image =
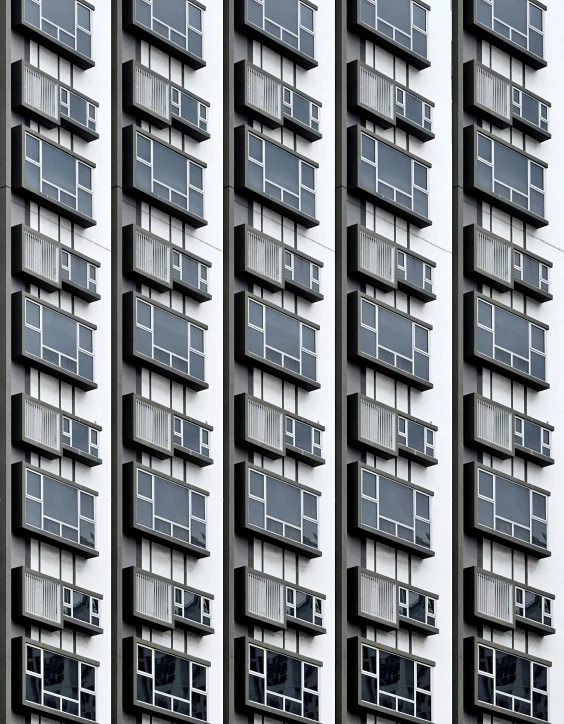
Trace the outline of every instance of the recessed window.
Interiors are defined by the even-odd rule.
[[[548,670],[546,666],[508,652],[482,645],[478,645],[478,701],[499,707],[506,711],[535,718],[541,721],[548,721]]]
[[[205,626],[211,627],[211,599],[204,596],[183,588],[175,587],[174,592],[174,612],[176,616],[192,621]]]
[[[313,548],[318,549],[318,496],[274,477],[259,472],[253,469],[249,469],[249,490],[248,513],[250,525],[255,526],[280,536]]]
[[[201,9],[191,3],[184,0],[176,0],[173,5],[169,0],[135,0],[136,14],[136,20],[160,36],[201,59],[203,55],[203,14]]]
[[[432,131],[432,106],[403,88],[396,87],[396,116],[402,116],[428,131]]]
[[[322,458],[322,445],[321,440],[322,434],[321,430],[311,425],[286,415],[286,444],[309,453]]]
[[[430,496],[381,475],[363,469],[361,477],[361,524],[429,549],[431,545],[430,504]]]
[[[316,380],[316,357],[317,347],[316,330],[289,315],[253,300],[248,299],[248,316],[249,351],[275,364],[312,380]]]
[[[437,599],[407,588],[399,587],[399,615],[430,626],[436,627],[437,603]]]
[[[86,720],[97,721],[96,700],[96,671],[95,667],[71,657],[55,652],[31,645],[26,645],[25,684],[25,701],[47,707],[53,710],[53,718],[57,718],[56,711],[63,712]]]
[[[479,352],[519,371],[542,380],[546,380],[546,333],[544,329],[513,313],[489,303],[482,299],[478,299],[478,323],[477,346]]]
[[[489,190],[509,201],[539,216],[544,218],[544,177],[545,169],[521,153],[478,132],[477,138],[478,144],[477,178],[479,187]]]
[[[93,330],[63,314],[30,300],[26,298],[25,305],[25,337],[24,348],[26,352],[62,369],[90,380],[94,380],[93,369],[94,358],[93,347]]]
[[[208,123],[208,107],[202,102],[185,92],[176,87],[171,86],[171,113],[176,116],[206,132]]]
[[[138,644],[136,650],[137,701],[198,720],[207,721],[207,667],[179,656]]]
[[[24,13],[25,21],[67,46],[88,58],[92,58],[91,49],[91,11],[87,6],[72,0],[27,0],[24,4]]]
[[[46,475],[30,470],[26,470],[25,481],[25,523],[43,531],[93,549],[95,548],[95,505],[94,496]]]
[[[320,112],[320,107],[299,93],[287,87],[283,87],[283,112],[288,116],[311,128],[313,130],[319,132]]]
[[[99,456],[99,431],[85,424],[71,418],[63,416],[63,425],[62,440],[63,444],[81,451],[87,454],[97,457]]]
[[[318,597],[300,590],[286,586],[286,615],[319,626],[323,626],[323,600]]]
[[[92,218],[92,168],[59,148],[30,134],[25,133],[25,184],[30,188],[47,195],[58,202],[87,216]]]
[[[136,303],[136,329],[137,352],[173,369],[201,380],[205,380],[204,333],[204,329],[176,315],[144,301],[138,299]]]
[[[60,91],[60,113],[70,118],[91,131],[96,132],[96,106],[78,94],[68,89],[61,86]]]
[[[258,27],[287,45],[303,53],[311,58],[315,58],[314,45],[314,11],[312,7],[296,0],[277,0],[273,2],[266,0],[246,0],[248,17],[249,22]]]
[[[413,159],[405,153],[373,138],[361,132],[361,156],[360,181],[362,186],[389,199],[402,206],[428,218],[428,168]]]
[[[204,168],[168,147],[141,134],[136,132],[136,180],[140,187],[191,213],[203,218],[204,214]],[[136,0],[141,3],[145,0]]]
[[[187,255],[177,251],[173,251],[173,277],[174,277],[204,292],[208,292],[209,276],[209,267],[205,264]]]
[[[61,250],[61,276],[73,282],[94,293],[97,293],[97,266],[67,251]]]
[[[249,649],[249,701],[267,706],[279,712],[285,712],[319,722],[319,671],[317,666],[278,652],[251,645]]]
[[[360,0],[360,18],[363,23],[383,34],[406,48],[427,59],[427,10],[421,5],[411,0]]]
[[[478,507],[477,518],[478,524],[532,545],[547,549],[547,509],[548,505],[547,496],[543,494],[498,475],[479,469],[478,474]]]
[[[317,292],[320,292],[320,267],[306,259],[289,251],[284,251],[285,269],[285,277]]]
[[[361,701],[427,721],[431,721],[432,693],[432,679],[430,666],[394,653],[363,644],[362,648]]]
[[[549,266],[522,252],[514,250],[514,278],[521,280],[547,293],[549,292]]]
[[[412,420],[399,416],[398,419],[398,443],[429,456],[434,457],[435,449],[435,432],[434,430]]]
[[[397,275],[399,279],[405,279],[406,281],[419,287],[430,293],[433,293],[433,267],[429,264],[405,252],[397,249]]]
[[[525,419],[515,416],[515,444],[533,451],[545,456],[550,457],[551,453],[551,432],[549,429]]]
[[[99,627],[100,625],[100,619],[101,601],[93,596],[67,587],[63,587],[63,615],[88,624]]]
[[[428,381],[430,379],[429,334],[428,329],[397,313],[362,298],[361,305],[361,338],[360,342],[361,352],[415,376]]]
[[[179,417],[174,416],[174,444],[202,455],[209,457],[210,451],[210,435],[209,431],[199,425]]]
[[[548,106],[532,96],[525,91],[515,87],[512,88],[512,106],[514,114],[547,132],[548,132]]]
[[[510,3],[505,0],[476,0],[476,15],[477,21],[501,35],[516,45],[529,51],[540,58],[544,58],[544,12],[542,8],[528,0],[514,0]]]
[[[515,615],[546,626],[552,626],[553,616],[553,600],[543,595],[524,588],[515,587]]]
[[[143,470],[137,470],[136,503],[137,524],[162,534],[204,549],[206,548],[206,500],[204,495],[167,479]]]

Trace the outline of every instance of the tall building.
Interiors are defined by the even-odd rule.
[[[560,559],[564,536],[557,515],[564,502],[558,477],[560,412],[564,405],[558,302],[561,253],[557,164],[564,151],[557,128],[564,112],[557,90],[564,54],[557,32],[564,8],[530,0],[412,0],[209,0],[4,0],[0,12],[0,213],[5,287],[0,299],[0,442],[4,462],[0,485],[0,722],[297,724],[315,721],[326,724],[558,722],[564,707],[558,605],[564,598]]]

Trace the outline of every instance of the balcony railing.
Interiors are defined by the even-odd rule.
[[[284,624],[285,614],[284,585],[280,582],[264,577],[253,571],[248,571],[248,610],[250,614],[256,615],[270,620],[277,623]]]
[[[135,95],[135,102],[145,107],[151,112],[156,114],[164,118],[169,118],[170,108],[170,84],[136,64],[134,77]]]
[[[374,236],[361,230],[359,237],[359,243],[360,251],[359,256],[360,266],[368,272],[394,284],[396,275],[395,248],[391,243],[387,243],[384,239]]]
[[[23,233],[24,241],[24,265],[31,273],[39,275],[58,285],[60,278],[60,269],[59,248],[57,244],[34,234],[30,230],[24,229]]]
[[[380,406],[377,402],[364,399],[360,400],[360,409],[361,437],[377,445],[388,449],[392,451],[396,451],[397,422],[395,412],[386,408]]]
[[[170,411],[164,410],[143,399],[136,398],[135,403],[135,414],[136,436],[137,438],[153,445],[172,452],[171,423],[171,415]]]
[[[58,453],[61,451],[61,424],[60,413],[43,405],[38,401],[29,398],[25,398],[24,403],[24,430],[25,438],[38,444],[52,449]]]
[[[485,233],[481,230],[476,230],[476,262],[477,268],[488,274],[498,278],[507,284],[511,284],[513,272],[512,265],[512,249],[510,244],[506,244],[500,241],[496,238]]]
[[[29,572],[25,572],[25,591],[24,612],[32,616],[40,617],[60,625],[62,623],[61,596],[61,585],[54,581],[42,577]]]
[[[268,446],[283,453],[284,447],[283,414],[279,411],[265,404],[256,400],[248,399],[248,433],[249,437],[261,444]]]
[[[378,577],[379,576],[362,572],[360,581],[361,587],[361,613],[373,617],[395,624],[397,623],[397,592],[395,583]]]
[[[282,83],[261,72],[258,68],[247,64],[246,82],[247,102],[265,113],[278,119],[282,123]]]
[[[512,624],[514,620],[514,589],[513,585],[506,581],[501,580],[484,572],[477,572],[477,578],[476,605],[478,614],[485,615],[507,623]]]
[[[136,253],[136,264],[139,270],[155,277],[170,286],[171,280],[170,249],[168,245],[151,236],[144,234],[142,230],[136,229],[135,235]]]
[[[23,80],[24,90],[24,103],[35,108],[42,113],[50,117],[57,122],[59,117],[59,86],[57,82],[47,77],[28,65],[24,65],[24,76]]]
[[[505,81],[496,74],[490,72],[481,65],[476,65],[476,102],[480,105],[488,109],[510,122],[512,116],[511,95],[511,86],[509,80]]]
[[[360,102],[377,113],[386,117],[393,121],[395,114],[394,115],[395,94],[393,81],[387,79],[362,65],[360,67]]]
[[[511,453],[513,449],[513,414],[509,411],[499,407],[494,403],[490,401],[478,398],[476,411],[477,417],[477,424],[476,426],[477,436],[480,440],[506,450]]]
[[[136,574],[136,584],[137,612],[141,615],[150,617],[171,625],[173,621],[172,584],[137,571]]]
[[[277,244],[261,235],[252,229],[247,229],[247,262],[249,269],[282,285],[283,277],[283,267],[282,246]]]

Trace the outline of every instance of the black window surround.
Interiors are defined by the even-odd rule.
[[[205,333],[208,327],[204,324],[135,292],[127,292],[124,296],[123,306],[124,314],[124,358],[141,367],[146,367],[159,374],[199,391],[206,389],[210,386],[205,381]],[[156,330],[154,322],[154,309],[159,312],[158,316],[167,321],[168,317],[162,315],[163,312],[172,315],[177,335],[181,328],[181,322],[186,326],[186,350],[182,350],[183,357],[179,356],[180,350],[164,349],[164,353],[178,360],[173,366],[154,358],[155,348],[160,349],[154,340]],[[151,343],[153,347],[152,357],[140,351],[139,329],[146,331],[137,325],[137,308],[139,304],[150,305],[153,309],[151,316]],[[180,368],[185,367],[186,371]]]
[[[360,362],[378,371],[421,391],[432,389],[433,385],[429,380],[430,355],[429,350],[429,333],[434,328],[425,322],[400,311],[360,292],[351,292],[348,296],[349,331],[348,336],[349,358]],[[379,310],[383,310],[384,317],[395,323],[395,329],[399,323],[406,328],[402,330],[405,340],[384,339],[384,344],[378,341],[377,329],[367,326],[368,322],[361,324],[363,305],[368,305],[368,309],[376,308],[374,315],[379,318],[380,314]],[[421,372],[425,377],[414,374],[392,363],[400,358],[405,367],[411,365],[412,371],[417,360]],[[410,323],[411,327],[411,351],[407,350]],[[369,344],[372,352],[380,349],[379,358],[367,351]],[[388,337],[393,330],[390,326],[387,331]],[[390,343],[394,344],[397,349],[392,349]],[[401,341],[405,343],[402,348]],[[367,329],[363,334],[362,329]]]
[[[464,24],[465,28],[474,32],[480,37],[491,43],[535,70],[539,70],[545,67],[543,34],[544,28],[544,13],[547,9],[546,5],[536,0],[520,0],[519,5],[514,7],[512,17],[499,17],[499,30],[493,28],[495,13],[495,0],[492,5],[491,0],[464,0]],[[518,28],[509,24],[511,22],[521,22],[522,27]],[[530,8],[533,8],[533,16],[531,17]],[[523,24],[523,10],[525,15]],[[511,37],[514,32],[514,38]]]
[[[146,0],[125,0],[123,11],[123,27],[136,36],[142,39],[195,70],[205,67],[206,63],[203,57],[203,25],[206,6],[195,0],[186,0],[186,7],[185,24],[176,28],[168,24],[170,17],[163,10],[166,6],[166,0],[155,0],[151,3]]]
[[[466,528],[477,537],[491,539],[539,559],[551,556],[549,548],[548,513],[548,500],[550,492],[478,463],[465,463],[464,474],[466,493]]]
[[[309,391],[320,389],[320,384],[316,379],[317,375],[316,354],[317,354],[319,325],[296,315],[247,292],[240,292],[235,295],[235,308],[238,330],[235,341],[237,358],[244,360],[250,365],[259,368]],[[280,355],[280,363],[268,360],[266,355],[270,347],[266,341],[267,322],[265,318],[268,314],[276,321],[280,315],[288,318],[292,328],[292,333],[298,332],[298,339],[293,341],[295,348],[292,355],[286,350],[272,348],[272,356]],[[262,331],[255,324],[251,328],[250,310],[258,312],[258,307],[262,307],[261,323]],[[288,358],[300,371],[296,371],[282,365],[283,355]],[[255,332],[256,342],[255,352],[252,348],[251,332]],[[303,375],[305,365],[312,376]],[[262,339],[262,354],[259,350],[260,334]],[[285,335],[287,342],[289,338],[287,331]],[[303,339],[305,331],[307,339]]]
[[[96,326],[22,291],[12,294],[12,357],[27,367],[35,367],[82,390],[88,391],[98,388],[93,379],[94,352],[93,339]],[[46,333],[43,317],[46,309],[49,319],[49,324],[53,325],[59,321],[67,327],[66,332],[68,333],[73,323],[76,328],[76,351],[64,346],[64,339],[58,341],[53,335],[55,329],[47,329],[51,334],[47,340],[43,339]],[[48,357],[50,353],[53,360],[58,354],[59,365],[33,352],[29,349],[38,343],[35,336],[39,334],[40,353]],[[86,377],[67,369],[73,364],[90,376]],[[26,312],[27,308],[37,314],[31,314],[26,327]],[[63,356],[66,361],[67,368],[59,366]],[[35,307],[43,307],[43,313],[37,311]],[[45,341],[50,343],[52,347],[45,347]],[[39,316],[39,327],[37,327],[37,316]],[[59,349],[53,346],[59,343]]]
[[[425,228],[432,224],[429,214],[429,172],[432,167],[430,163],[358,125],[347,128],[348,148],[348,176],[349,192],[420,228]],[[384,163],[380,163],[381,156]]]
[[[124,191],[137,197],[165,213],[175,217],[196,229],[208,224],[204,217],[205,195],[205,171],[207,164],[134,125],[123,128],[123,159]],[[155,151],[161,158],[157,165]],[[177,199],[179,203],[170,200]]]
[[[75,21],[57,16],[56,9],[49,11],[49,0],[33,0],[27,3],[23,0],[15,0],[13,6],[12,27],[25,36],[32,39],[73,64],[84,70],[94,67],[95,63],[91,56],[91,40],[94,6],[85,0],[75,1]],[[42,28],[46,23],[52,30],[48,32]]]
[[[211,552],[206,548],[208,539],[207,500],[209,492],[180,480],[160,473],[150,468],[132,462],[123,465],[125,492],[126,526],[136,538],[148,539],[196,558],[208,558]],[[158,499],[156,485],[167,490],[167,497]],[[146,525],[141,519],[141,515],[147,518]]]
[[[280,15],[269,18],[265,17],[266,9],[262,0],[236,0],[235,5],[235,21],[236,27],[248,34],[262,44],[307,70],[317,67],[318,63],[315,59],[315,13],[319,8],[308,0],[281,0],[277,9]],[[295,17],[283,17],[285,12],[289,15],[295,7]],[[276,29],[277,35],[273,35]]]
[[[348,464],[348,477],[350,501],[351,526],[357,535],[369,538],[414,555],[423,559],[435,556],[435,552],[431,549],[432,539],[432,518],[431,503],[433,492],[359,462]],[[377,509],[382,502],[382,494],[389,490],[393,494],[397,492],[403,496],[402,503],[398,505],[398,501],[389,499],[389,510],[384,509],[384,515]],[[385,480],[386,491],[377,492],[381,484],[381,480]],[[392,529],[398,530],[400,527],[404,532],[404,538],[394,533]],[[403,503],[410,505],[411,500],[411,514],[403,508]],[[373,491],[368,489],[377,484],[375,499]],[[424,544],[414,542],[417,535]],[[372,519],[379,517],[377,523]],[[363,507],[363,499],[367,501]]]
[[[319,721],[319,698],[321,694],[319,676],[319,669],[323,666],[323,662],[244,636],[235,639],[235,652],[237,679],[235,690],[236,697],[235,704],[238,711],[248,715],[260,715],[279,720],[285,723],[306,724],[312,721]],[[275,695],[270,697],[278,703],[277,707],[264,703],[266,691]],[[269,672],[273,678],[269,688]],[[255,657],[262,659],[262,673],[260,663]],[[306,709],[308,716],[302,716]],[[287,672],[285,677],[279,672]]]
[[[26,198],[84,228],[89,228],[96,225],[92,210],[93,196],[93,171],[96,167],[95,163],[46,138],[26,127],[20,125],[12,128],[12,190]],[[74,178],[62,178],[65,172],[74,174]],[[44,189],[50,189],[49,195]]]
[[[100,667],[100,662],[24,637],[12,638],[12,666],[14,674],[14,707],[22,714],[30,714],[76,724],[97,720],[96,712],[99,695],[96,670]],[[49,687],[51,694],[45,690],[44,677],[49,674]],[[57,707],[61,706],[61,694],[66,701],[66,712]],[[45,694],[48,698],[48,705],[31,698],[39,699]],[[73,696],[68,696],[72,690],[71,685],[75,687]],[[57,676],[52,675],[51,671],[57,671]],[[79,714],[70,713],[73,709]]]
[[[546,379],[533,375],[499,359],[495,359],[489,347],[491,336],[493,346],[500,349],[499,355],[530,369],[531,360],[535,362],[535,369],[546,378],[546,358],[545,354],[547,325],[476,292],[467,292],[464,296],[465,358],[500,373],[537,391],[548,390],[550,386]],[[515,328],[507,332],[499,340],[496,333],[492,338],[492,327],[479,326],[479,307],[480,303],[483,315],[488,317],[485,323],[490,325],[495,316],[495,310],[500,310],[499,315],[500,320],[507,319]],[[529,325],[529,331],[520,331],[523,341],[514,336],[516,327],[522,327],[525,322]],[[508,343],[521,345],[517,351],[510,350],[506,351]],[[529,351],[524,349],[527,333],[529,341]],[[478,329],[483,329],[481,349]],[[534,341],[531,335],[534,327]],[[485,352],[487,343],[489,349]],[[489,308],[493,308],[490,313]]]
[[[549,222],[544,216],[545,171],[548,167],[547,163],[504,141],[475,125],[465,127],[463,132],[464,154],[464,185],[466,190],[480,199],[536,228],[547,226]],[[504,191],[505,197],[494,190],[495,186]],[[525,172],[526,178],[521,179],[516,164],[518,164],[522,176]],[[511,198],[521,199],[523,205],[518,203]]]
[[[236,155],[235,178],[236,191],[243,194],[279,214],[307,228],[312,228],[319,225],[319,220],[315,217],[316,207],[315,177],[319,164],[245,125],[241,125],[235,128],[235,151]],[[283,200],[284,195],[293,200],[293,205]],[[267,188],[277,192],[278,196],[268,193]],[[269,159],[273,159],[269,165]]]
[[[272,543],[306,558],[317,558],[323,554],[319,546],[319,529],[320,523],[319,502],[321,492],[308,487],[295,480],[291,480],[249,463],[242,462],[235,465],[236,488],[238,492],[237,524],[240,531],[248,537],[257,537]],[[269,509],[269,503],[272,499],[277,500],[276,519]],[[292,502],[298,509],[292,511],[280,505],[282,499],[287,505]],[[268,525],[282,532],[267,529]],[[287,493],[282,498],[280,493]],[[262,524],[258,523],[260,517]]]
[[[208,111],[210,104],[192,92],[182,87],[133,59],[122,64],[124,108],[160,129],[172,126],[199,142],[205,141],[211,137],[207,129],[209,121]],[[138,75],[151,78],[154,84],[160,85],[166,96],[167,115],[159,114],[155,108],[151,108],[136,100],[136,84]]]
[[[536,724],[540,721],[548,721],[548,700],[550,696],[550,689],[548,671],[552,665],[552,662],[476,637],[466,637],[464,641],[464,667],[468,683],[466,705],[470,712],[527,724]],[[534,708],[541,713],[540,717],[528,715],[515,710],[515,702],[519,702],[522,710]],[[496,686],[496,667],[498,662],[502,670],[499,674],[499,690]],[[529,698],[523,696],[524,688],[528,688]],[[502,705],[494,704],[498,698],[503,701]],[[520,683],[529,680],[528,687]],[[496,654],[500,655],[498,660]]]
[[[395,722],[411,722],[432,721],[433,671],[436,662],[360,637],[348,638],[348,672],[350,687],[350,703],[354,712],[361,714],[371,714],[389,719]],[[399,700],[402,704],[403,711],[398,711]],[[379,683],[383,679],[385,683],[380,689]]]

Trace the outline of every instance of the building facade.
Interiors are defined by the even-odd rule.
[[[558,418],[564,393],[559,366],[558,283],[562,250],[558,227],[559,74],[563,59],[556,32],[562,8],[532,0],[296,0],[95,0],[5,0],[0,13],[2,137],[0,204],[5,291],[0,297],[0,438],[4,462],[0,500],[0,621],[0,722],[270,723],[274,722],[483,724],[557,722],[564,705],[558,684],[564,668],[559,642],[560,563]]]

